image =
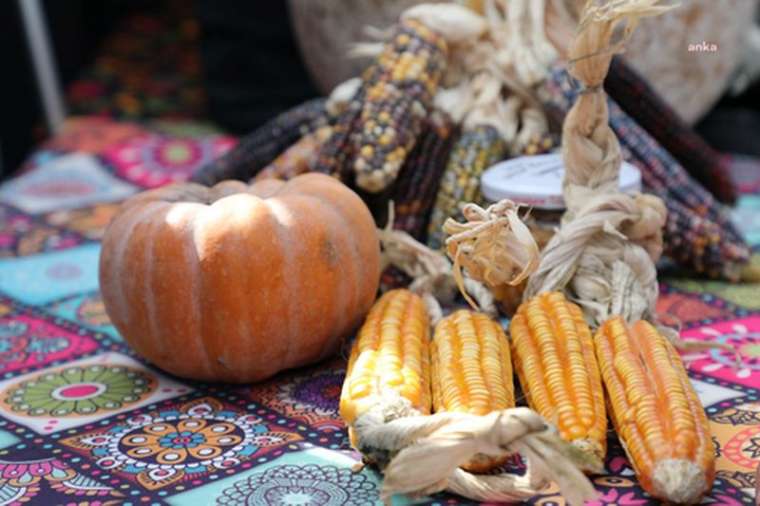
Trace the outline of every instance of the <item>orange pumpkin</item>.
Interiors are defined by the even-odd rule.
[[[264,180],[249,186],[240,182],[227,181],[210,188],[195,184],[181,184],[145,192],[126,201],[104,234],[100,263],[100,285],[107,314],[124,338],[144,357],[172,374],[200,380],[242,382],[262,380],[282,370],[312,363],[337,351],[342,338],[358,326],[375,299],[380,273],[379,243],[372,215],[359,197],[336,179],[320,174],[305,174],[288,181]]]

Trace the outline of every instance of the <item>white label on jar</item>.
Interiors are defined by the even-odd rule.
[[[520,157],[497,163],[485,171],[481,177],[481,190],[486,199],[493,202],[506,198],[522,204],[529,205],[538,209],[557,210],[565,209],[562,193],[562,180],[564,176],[564,168],[561,154],[545,154]],[[641,191],[641,172],[631,164],[623,162],[620,173],[619,185],[621,191],[628,193]]]

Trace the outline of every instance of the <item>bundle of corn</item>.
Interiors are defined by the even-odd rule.
[[[563,124],[564,197],[567,208],[560,228],[542,251],[539,265],[529,279],[522,304],[512,321],[510,329],[517,370],[530,405],[559,424],[561,435],[599,459],[604,457],[604,416],[599,377],[606,388],[613,420],[643,487],[652,495],[669,502],[696,502],[709,491],[714,475],[714,451],[702,408],[673,347],[645,320],[654,318],[658,287],[654,263],[662,252],[662,233],[666,211],[663,201],[651,195],[626,195],[618,191],[619,170],[622,162],[619,143],[608,123],[607,101],[602,86],[612,55],[619,51],[641,17],[658,14],[670,8],[657,5],[660,0],[622,0],[601,6],[592,1],[585,5],[578,31],[569,52],[571,74],[583,87]],[[465,225],[449,221],[443,228],[458,235],[467,224],[472,227],[471,234],[447,239],[451,258],[462,257],[467,274],[491,287],[504,283],[498,275],[499,257],[513,255],[486,225],[473,218]],[[592,342],[586,320],[592,328],[601,328]],[[566,294],[580,306],[567,303],[562,293]],[[623,33],[622,38],[613,43],[613,35]],[[472,246],[478,242],[483,245],[479,250]]]
[[[480,177],[489,166],[510,156],[525,154],[536,154],[552,148],[552,140],[544,114],[522,96],[509,93],[509,85],[500,74],[492,69],[485,69],[477,72],[472,79],[439,94],[436,101],[438,106],[451,112],[453,117],[462,116],[462,133],[455,143],[443,174],[428,228],[428,244],[434,248],[442,248],[444,235],[441,228],[447,218],[461,219],[463,206],[470,201],[482,205],[484,200],[480,190]],[[481,44],[480,49],[491,49],[479,58],[496,58],[495,47]],[[488,34],[492,34],[501,26],[497,23]]]
[[[394,228],[408,232],[415,239],[424,240],[427,224],[445,164],[450,152],[455,128],[448,115],[434,113],[429,119],[414,149],[405,162],[393,187],[390,198],[394,202],[395,208]]]
[[[479,501],[516,501],[537,494],[547,479],[558,483],[569,504],[580,504],[594,495],[593,487],[579,469],[582,461],[540,416],[526,408],[514,408],[508,347],[501,329],[486,316],[466,311],[455,313],[437,323],[432,348],[429,339],[429,322],[422,299],[408,290],[394,290],[383,295],[371,310],[352,348],[340,402],[341,414],[348,425],[352,443],[363,455],[366,463],[377,465],[384,474],[381,498],[387,501],[392,494],[426,495],[445,490]],[[527,458],[528,471],[523,477],[506,473],[491,475],[474,474],[462,468],[488,469],[516,451]],[[486,385],[495,386],[489,394]],[[426,416],[434,407],[439,411]]]
[[[322,148],[315,170],[348,178],[352,176],[356,186],[368,192],[377,193],[390,186],[395,180],[405,160],[412,150],[422,131],[424,119],[431,111],[433,98],[446,68],[451,47],[477,39],[485,29],[485,21],[468,9],[454,4],[432,5],[422,4],[404,12],[392,38],[384,44],[374,63],[362,74],[360,86],[349,106],[338,118],[332,135]]]
[[[665,253],[681,264],[695,271],[710,276],[736,280],[749,257],[749,249],[734,225],[727,210],[678,163],[657,141],[614,102],[609,99],[609,121],[613,130],[619,137],[624,159],[640,168],[645,189],[663,199],[668,209],[667,233],[664,237]],[[564,116],[578,97],[578,90],[568,79],[565,69],[555,68],[539,89],[539,93],[549,112],[559,118]]]
[[[191,181],[211,186],[225,179],[234,179],[246,181],[252,178],[286,149],[305,135],[327,124],[329,118],[325,108],[325,100],[320,98],[305,102],[279,115],[248,135],[242,138],[236,147],[220,158],[204,166],[191,179]]]

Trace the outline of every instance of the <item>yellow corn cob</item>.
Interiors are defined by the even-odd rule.
[[[546,419],[556,425],[562,438],[572,443],[587,454],[592,468],[601,469],[606,451],[606,435],[607,425],[602,384],[598,367],[594,354],[594,347],[591,333],[578,306],[570,302],[560,292],[550,292],[537,295],[520,305],[510,324],[511,346],[516,372],[529,405]]]
[[[358,447],[352,427],[357,418],[377,404],[382,396],[393,392],[408,400],[414,408],[422,414],[429,414],[431,405],[429,370],[429,321],[424,303],[420,297],[405,289],[390,290],[378,300],[370,311],[352,347],[340,400],[340,414],[349,427],[349,433],[353,446]]]
[[[653,496],[669,502],[682,503],[696,503],[711,487],[715,473],[715,452],[704,410],[689,380],[681,360],[673,346],[649,322],[639,321],[629,327],[621,317],[615,317],[602,324],[594,339],[597,355],[607,395],[613,423],[643,488]]]
[[[443,319],[437,324],[431,346],[431,380],[434,412],[459,412],[481,415],[515,406],[513,376],[508,341],[500,326],[486,315],[466,310],[459,310]],[[465,465],[464,469],[475,472],[485,472],[504,463],[505,459],[496,459],[483,455],[478,455]]]

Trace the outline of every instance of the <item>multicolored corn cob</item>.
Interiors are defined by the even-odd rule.
[[[595,356],[591,332],[578,306],[566,300],[561,292],[549,292],[540,294],[523,303],[511,321],[510,328],[511,349],[516,371],[529,406],[558,427],[561,436],[587,454],[597,471],[602,468],[606,452],[606,438],[607,422],[601,378]]]
[[[353,178],[352,164],[355,156],[355,152],[350,142],[351,136],[359,127],[360,115],[365,95],[365,91],[362,86],[352,100],[348,102],[342,111],[331,125],[331,134],[319,149],[313,168],[314,172],[319,172],[337,177],[349,184]],[[373,70],[371,66],[365,71],[364,76],[371,75]]]
[[[711,438],[708,421],[701,403],[690,382],[680,358],[673,345],[648,322],[639,321],[629,327],[621,317],[614,317],[603,324],[594,338],[597,356],[609,402],[611,418],[642,487],[653,496],[668,502],[691,504],[698,502],[711,488],[715,475],[715,449]]]
[[[662,198],[668,209],[668,233],[664,234],[664,252],[682,265],[700,273],[735,280],[749,257],[749,249],[731,220],[728,212],[698,182],[691,178],[677,161],[611,99],[608,100],[610,125],[620,141],[622,158],[640,168],[645,190]],[[576,99],[578,91],[564,69],[557,67],[550,73],[549,78],[540,86],[539,95],[547,110],[560,122]],[[701,251],[703,255],[697,256],[693,251]],[[684,250],[690,252],[689,256],[683,255]]]
[[[390,199],[394,202],[395,218],[393,225],[395,229],[406,231],[416,239],[424,242],[426,231],[427,221],[434,203],[441,176],[451,149],[455,127],[447,115],[441,114],[428,120],[424,129],[412,152],[405,161],[391,192]]]
[[[461,132],[459,137],[455,140],[443,173],[428,227],[427,243],[431,248],[438,249],[443,247],[444,235],[441,228],[447,218],[452,217],[461,222],[460,204],[472,202],[482,204],[482,198],[480,191],[480,177],[484,170],[506,156],[509,147],[497,129],[488,125],[481,125]]]
[[[263,169],[259,173],[255,178],[257,180],[271,178],[282,179],[286,180],[310,171],[312,166],[316,163],[316,159],[320,148],[325,141],[330,137],[332,130],[330,126],[324,126],[311,133],[305,135],[294,144],[288,148],[273,161]]]
[[[547,153],[551,151],[559,145],[558,136],[553,133],[547,133],[537,138],[531,139],[531,142],[527,144],[520,154],[529,156],[534,155]]]
[[[357,336],[350,354],[339,406],[341,416],[349,427],[349,435],[354,446],[358,448],[358,443],[352,426],[361,415],[376,405],[384,395],[398,395],[406,399],[421,414],[429,414],[431,406],[429,350],[429,320],[424,302],[419,296],[405,289],[388,291],[373,306]]]
[[[730,176],[730,158],[717,152],[687,124],[680,117],[635,70],[619,57],[612,60],[609,72],[604,84],[606,91],[630,117],[642,127],[687,170],[689,174],[693,177],[722,202],[733,203],[736,198],[736,190]]]
[[[515,406],[514,388],[509,343],[501,327],[485,314],[466,310],[459,310],[444,318],[436,325],[431,350],[431,376],[433,412],[457,412],[481,415]],[[486,472],[504,463],[506,459],[496,459],[483,455],[478,455],[462,468],[474,472]]]
[[[191,179],[191,181],[207,185],[213,185],[225,179],[234,179],[246,181],[252,178],[286,149],[304,135],[309,133],[328,123],[324,99],[320,98],[305,102],[279,115],[240,140],[237,146],[223,156],[201,168]]]
[[[388,42],[368,73],[362,86],[362,106],[359,116],[358,129],[350,140],[356,156],[353,165],[357,186],[369,192],[378,192],[389,186],[395,179],[404,161],[417,140],[446,65],[447,46],[443,38],[420,22],[413,20],[404,20],[400,24],[394,37]]]

